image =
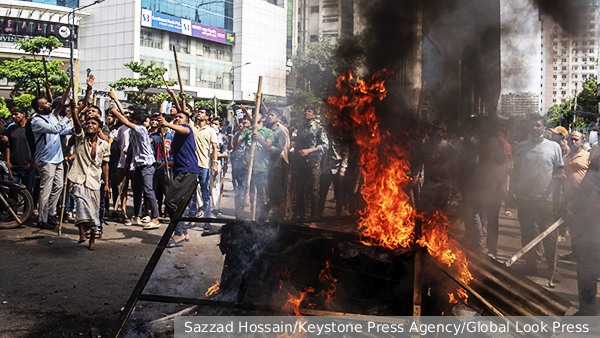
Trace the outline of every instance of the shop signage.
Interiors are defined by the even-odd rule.
[[[17,40],[26,39],[34,37],[49,37],[53,36],[62,42],[66,42],[70,41],[72,32],[71,31],[70,25],[61,23],[26,19],[9,17],[0,17],[0,42],[13,42]],[[77,31],[77,26],[75,26],[75,38]]]

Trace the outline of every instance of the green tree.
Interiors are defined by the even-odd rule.
[[[15,97],[22,93],[34,93],[39,97],[42,92],[43,84],[45,81],[45,74],[42,60],[38,62],[37,58],[50,53],[57,48],[62,47],[62,43],[54,37],[46,38],[42,37],[38,37],[29,41],[21,40],[15,41],[14,44],[20,49],[32,55],[34,59],[29,59],[25,57],[18,59],[4,60],[0,66],[0,78],[7,78],[7,80],[14,83],[10,96]],[[48,80],[52,85],[51,90],[55,93],[65,90],[69,83],[69,79],[66,73],[61,68],[64,64],[60,61],[50,61],[46,63],[48,75]]]
[[[4,97],[0,98],[0,117],[5,118],[12,115],[11,114],[10,111],[6,105],[5,99],[3,98]]]
[[[581,111],[598,115],[598,108],[599,100],[597,96],[597,76],[594,75],[587,78],[583,85],[583,90],[578,94],[577,99],[577,111]],[[591,118],[595,120],[592,116],[587,116],[586,120]]]
[[[211,99],[212,100],[200,100],[195,102],[195,107],[198,108],[203,106],[211,109],[211,115],[214,115],[214,112],[215,100]],[[222,107],[220,99],[216,99],[217,108],[217,112],[219,116],[224,117],[223,114],[223,107]]]
[[[13,99],[13,103],[17,106],[24,109],[29,110],[31,109],[31,104],[35,96],[31,94],[23,94]]]
[[[291,117],[296,119],[301,118],[305,108],[309,106],[313,107],[317,110],[317,114],[325,105],[323,100],[317,97],[311,92],[307,92],[297,91],[292,98],[292,103],[289,107],[292,111]]]
[[[160,103],[168,98],[163,94],[150,94],[145,92],[151,88],[159,88],[164,85],[160,72],[166,72],[167,68],[160,68],[153,62],[146,66],[133,61],[123,65],[132,70],[134,73],[139,74],[139,78],[122,78],[114,83],[109,84],[110,87],[120,91],[133,88],[137,89],[137,92],[128,93],[128,101],[131,102],[148,106],[155,103]],[[167,86],[172,86],[178,83],[175,81],[167,81]]]
[[[332,44],[331,39],[320,36],[318,41],[298,47],[297,53],[294,59],[294,63],[298,79],[298,87],[308,92],[312,92],[316,97],[320,97],[324,95],[328,89],[334,86],[339,75],[347,73],[349,70],[354,72],[362,66],[364,62],[364,46],[362,38],[358,35],[338,37],[336,44]]]

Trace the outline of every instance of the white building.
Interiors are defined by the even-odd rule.
[[[505,117],[526,116],[524,115],[530,114],[539,113],[540,99],[539,94],[534,92],[515,92],[517,93],[502,94],[500,102],[501,114]]]
[[[544,115],[552,105],[558,105],[578,95],[583,88],[583,84],[588,77],[598,74],[597,68],[599,32],[598,0],[578,0],[580,25],[579,33],[569,34],[548,16],[543,14],[540,18],[542,27],[541,34],[542,58],[541,63],[542,77],[540,107]]]
[[[0,60],[19,58],[23,56],[30,57],[24,52],[16,48],[13,42],[20,39],[27,39],[40,36],[45,37],[53,36],[63,43],[63,47],[54,50],[51,55],[51,60],[58,60],[64,63],[63,70],[67,70],[70,64],[70,51],[71,29],[69,19],[70,8],[67,7],[76,1],[48,0],[43,3],[35,3],[24,1],[2,0],[0,4]],[[8,98],[13,85],[7,82],[6,79],[0,79],[0,97]],[[76,71],[79,64],[79,41],[77,34],[73,37],[75,43],[74,55]],[[86,11],[75,13],[75,34],[77,32],[80,21],[89,15]]]
[[[81,45],[81,60],[80,75],[85,77],[85,69],[90,68],[97,78],[95,87],[99,90],[107,90],[109,84],[121,78],[135,76],[124,64],[133,61],[145,64],[152,62],[168,69],[166,77],[171,80],[178,80],[172,48],[177,49],[184,92],[192,96],[205,99],[216,97],[224,101],[230,101],[232,97],[232,76],[235,82],[235,100],[252,101],[257,88],[259,76],[263,76],[263,94],[285,97],[286,31],[286,12],[284,3],[277,5],[264,0],[216,1],[201,3],[191,0],[107,0],[86,9],[91,15],[81,23],[80,33]],[[79,5],[84,6],[93,0],[81,0]],[[173,89],[180,90],[177,84]]]

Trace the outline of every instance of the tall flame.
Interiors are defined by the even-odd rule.
[[[325,302],[325,307],[330,308],[335,298],[334,294],[337,288],[336,283],[337,283],[337,279],[333,277],[330,269],[330,265],[329,261],[326,261],[326,267],[320,272],[319,276],[319,280],[327,284],[327,286],[322,290],[322,294],[326,295],[327,299]]]
[[[350,74],[346,76],[340,76],[337,83],[338,95],[328,97],[329,109],[328,119],[333,127],[352,134],[360,149],[362,166],[361,170],[364,180],[361,192],[366,202],[366,207],[359,222],[359,228],[365,245],[375,245],[390,249],[407,248],[415,243],[427,249],[430,255],[448,267],[466,284],[474,279],[469,271],[465,254],[458,247],[456,242],[448,237],[449,223],[444,215],[437,211],[434,215],[418,214],[409,203],[409,197],[405,190],[412,179],[406,174],[410,171],[409,158],[409,151],[390,133],[381,130],[375,104],[387,97],[385,83],[392,75],[384,70],[374,74],[367,82]],[[417,219],[422,222],[421,237],[415,239],[415,225]],[[457,292],[458,297],[466,298],[466,292]]]

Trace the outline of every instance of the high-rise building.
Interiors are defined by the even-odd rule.
[[[542,75],[540,105],[541,113],[545,114],[551,106],[558,105],[578,95],[583,88],[583,84],[589,76],[598,74],[597,64],[598,56],[599,26],[599,17],[598,0],[579,0],[578,5],[580,26],[577,33],[569,34],[548,15],[541,15],[541,67]]]
[[[517,93],[502,94],[501,97],[500,104],[501,110],[500,108],[501,114],[505,117],[509,117],[522,116],[533,113],[539,113],[540,97],[538,93],[530,92],[515,92]]]
[[[354,31],[354,0],[296,0],[296,6],[298,14],[297,27],[298,34],[297,41],[299,45],[313,42],[317,42],[320,36],[331,38],[334,43],[338,36],[345,34],[352,34]]]

